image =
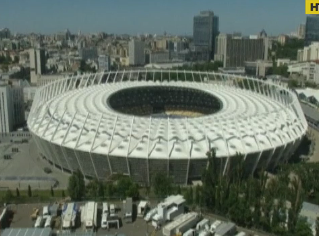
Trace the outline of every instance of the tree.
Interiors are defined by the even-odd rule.
[[[15,64],[19,63],[19,57],[18,56],[14,56],[14,63],[17,63]]]
[[[90,181],[87,185],[85,189],[85,196],[88,198],[92,198],[96,199],[98,197],[99,185],[99,181],[97,179],[93,179],[95,180]]]
[[[69,177],[68,190],[69,195],[73,201],[74,200],[78,201],[80,200],[84,197],[85,193],[85,184],[84,177],[81,171],[79,170],[77,170]]]
[[[310,226],[305,218],[299,218],[295,227],[295,228],[294,232],[295,231],[293,235],[300,236],[312,236],[313,234]]]
[[[132,197],[134,201],[135,200],[138,200],[139,198],[139,188],[138,184],[134,183],[133,183],[126,192],[126,196],[128,197]]]
[[[105,195],[104,186],[103,182],[99,181],[98,188],[98,196],[102,199],[104,199]]]
[[[159,173],[156,173],[153,179],[152,183],[155,195],[158,197],[165,197],[171,194],[172,194],[172,192],[173,188],[171,179],[166,175],[162,173],[158,172]]]
[[[273,69],[273,74],[280,75],[286,77],[290,76],[289,75],[288,70],[288,66],[286,65],[281,65],[277,67],[276,65]]]
[[[51,187],[51,194],[52,198],[54,195],[54,191],[52,185]]]
[[[201,190],[201,187],[198,185],[196,185],[195,190],[194,203],[198,205],[200,205],[201,201],[201,192],[200,194]]]
[[[28,197],[32,197],[32,194],[31,187],[32,186],[28,185]]]
[[[315,227],[316,232],[315,236],[319,236],[319,217],[316,218],[315,226],[316,228]]]
[[[20,197],[20,193],[18,188],[16,188],[16,197]]]
[[[118,195],[120,198],[124,198],[127,197],[127,192],[130,188],[133,183],[130,178],[126,177],[127,176],[122,176],[117,182],[116,187],[116,191]]]
[[[12,201],[13,197],[13,195],[10,189],[8,189],[2,199],[2,201],[6,203],[10,203]]]

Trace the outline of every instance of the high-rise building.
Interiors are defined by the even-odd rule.
[[[305,26],[306,28],[305,24],[300,24],[297,31],[298,38],[303,39],[305,38]]]
[[[253,62],[257,60],[268,60],[268,38],[250,37],[232,37],[231,35],[221,34],[216,39],[217,43],[216,48],[215,60],[223,62],[223,67],[244,67],[246,61]]]
[[[215,42],[216,38],[219,33],[219,17],[215,15],[212,11],[201,11],[199,15],[195,16],[193,20],[193,35],[194,51],[197,52],[203,52],[203,54],[208,56],[207,60],[213,59],[215,52]],[[204,52],[208,52],[208,54],[206,53]]]
[[[144,42],[137,40],[131,40],[129,43],[129,64],[135,66],[140,65],[144,65],[145,63],[145,46]]]
[[[88,48],[81,48],[79,51],[79,55],[82,59],[82,60],[86,61],[87,60],[96,60],[98,56],[97,48],[95,47],[92,47]]]
[[[0,86],[0,133],[8,133],[10,132],[19,125],[23,125],[25,123],[24,102],[24,98],[23,91],[22,87],[14,87],[7,85],[3,86]]]
[[[32,84],[36,84],[37,82],[37,78],[41,75],[45,73],[45,63],[46,65],[45,58],[45,50],[40,48],[36,48],[35,50],[34,48],[29,50],[30,66],[30,72],[31,82]]]
[[[306,19],[305,34],[305,46],[309,46],[311,43],[312,42],[319,41],[319,16],[312,15],[308,15]]]
[[[3,28],[5,29],[0,29],[0,39],[9,39],[11,37],[11,33],[9,29],[7,28]]]
[[[98,57],[98,61],[99,71],[109,71],[110,69],[110,57],[107,55],[101,55]]]
[[[150,58],[149,57],[149,62],[153,64],[158,63],[166,63],[170,61],[170,55],[169,51],[159,51],[155,52],[151,52],[149,56]]]

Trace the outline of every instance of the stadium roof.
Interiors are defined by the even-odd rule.
[[[306,124],[301,123],[293,109],[287,108],[274,97],[264,95],[254,92],[237,88],[231,84],[227,85],[223,84],[173,81],[154,82],[150,81],[134,81],[130,82],[108,83],[75,89],[59,94],[44,104],[39,99],[36,113],[29,118],[29,127],[40,137],[58,145],[87,152],[117,156],[123,156],[135,158],[177,159],[184,158],[204,158],[207,151],[211,148],[215,148],[217,157],[223,157],[233,155],[237,153],[253,153],[283,145],[294,140],[304,132]],[[108,96],[119,90],[141,86],[174,86],[199,89],[212,94],[222,100],[223,108],[218,113],[197,118],[167,119],[160,119],[136,117],[125,115],[118,113],[108,106],[107,101]],[[66,87],[67,80],[62,80],[55,87]],[[269,93],[275,94],[276,90]]]

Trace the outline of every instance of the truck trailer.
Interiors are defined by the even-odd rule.
[[[179,232],[182,233],[186,232],[189,229],[193,226],[197,225],[196,224],[199,220],[199,214],[198,214],[194,212],[190,212],[179,216],[179,217],[165,226],[163,228],[162,232],[164,236],[172,236]]]

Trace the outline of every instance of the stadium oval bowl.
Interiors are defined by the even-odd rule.
[[[79,169],[87,178],[107,179],[113,174],[123,174],[128,175],[141,184],[149,184],[153,175],[159,172],[167,174],[172,177],[175,183],[186,184],[201,177],[203,170],[207,164],[206,152],[212,148],[216,150],[218,171],[226,175],[238,160],[237,152],[243,155],[245,172],[249,174],[264,169],[271,170],[291,156],[299,145],[307,130],[308,126],[297,97],[293,91],[267,81],[241,76],[210,72],[153,70],[132,70],[80,75],[60,79],[38,88],[27,122],[29,129],[42,156],[58,168],[69,173]]]

